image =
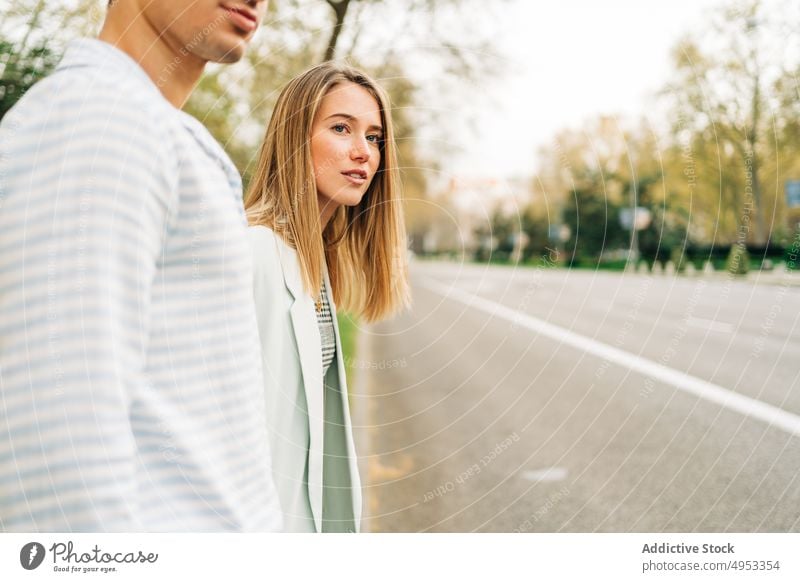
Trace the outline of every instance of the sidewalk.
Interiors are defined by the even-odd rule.
[[[772,270],[757,270],[751,271],[744,275],[733,275],[724,270],[713,271],[703,270],[690,270],[679,274],[667,269],[645,270],[640,268],[622,271],[627,275],[639,275],[655,277],[678,277],[688,279],[703,278],[716,281],[730,280],[736,282],[745,282],[778,286],[795,287],[800,287],[800,270],[788,271],[780,265]]]

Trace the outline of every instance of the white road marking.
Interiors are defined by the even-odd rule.
[[[540,470],[531,470],[523,472],[521,476],[529,481],[540,482],[552,482],[565,480],[567,478],[568,472],[566,468],[558,467],[552,467]]]
[[[732,324],[703,318],[689,317],[684,322],[689,326],[711,331],[726,333],[731,333],[735,330]]]
[[[774,427],[779,428],[795,436],[800,436],[800,416],[753,398],[748,397],[722,387],[611,346],[478,296],[432,280],[421,281],[422,286],[436,293],[510,322],[606,360],[623,366],[656,380],[673,386],[678,389],[749,417],[760,420]]]

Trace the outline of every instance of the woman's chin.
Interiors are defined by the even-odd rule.
[[[320,209],[324,212],[326,206],[333,206],[334,208],[343,207],[355,207],[359,205],[365,196],[365,193],[356,191],[354,192],[345,192],[339,191],[335,197],[331,198],[320,198],[319,201]]]
[[[350,207],[358,206],[364,198],[364,193],[358,193],[360,194],[349,195],[344,197],[340,202],[340,204]]]

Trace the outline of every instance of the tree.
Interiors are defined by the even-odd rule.
[[[536,205],[532,204],[523,212],[520,218],[520,222],[521,230],[527,238],[527,243],[523,251],[523,259],[529,261],[546,256],[552,261],[554,259],[555,253],[560,244],[550,240],[549,236],[550,232],[550,226],[555,223],[549,219],[546,213],[542,213]]]
[[[475,229],[474,236],[478,243],[474,258],[480,261],[499,260],[507,260],[511,258],[515,246],[516,238],[522,232],[519,215],[504,213],[499,207],[495,207],[485,222],[479,224]]]
[[[570,228],[570,236],[565,245],[566,260],[570,265],[588,260],[596,260],[606,251],[624,247],[629,237],[622,229],[618,221],[618,216],[621,206],[616,202],[603,195],[601,190],[580,188],[573,191],[568,199],[564,209],[563,222]],[[598,176],[595,186],[601,189],[602,183]]]
[[[776,74],[784,65],[775,57],[784,51],[774,51],[776,44],[792,38],[781,36],[775,17],[782,17],[773,5],[769,11],[761,0],[744,0],[730,4],[722,10],[702,37],[684,39],[674,50],[675,78],[665,91],[672,98],[675,123],[673,130],[676,141],[687,132],[696,137],[683,140],[699,147],[696,152],[703,164],[701,169],[710,175],[717,174],[717,188],[721,212],[731,211],[735,217],[735,229],[725,229],[725,237],[729,239],[745,238],[761,245],[770,240],[779,208],[774,170],[778,167],[783,153],[777,149],[774,128],[780,126],[780,111],[775,108],[774,92]]]
[[[638,252],[639,244],[631,232],[623,230],[619,223],[622,208],[644,207],[660,218],[641,234],[641,245],[656,252],[669,238],[670,242],[680,234],[672,230],[679,222],[672,200],[667,194],[660,140],[652,128],[644,123],[633,125],[614,116],[601,116],[585,123],[583,130],[564,130],[558,133],[551,147],[542,151],[539,172],[534,181],[532,206],[539,204],[532,214],[541,218],[546,217],[549,225],[558,226],[562,221],[571,231],[566,246],[567,254],[576,259],[599,259],[601,255],[629,249]]]
[[[779,114],[775,123],[774,144],[775,152],[774,159],[776,187],[780,192],[788,180],[800,180],[800,156],[796,156],[797,146],[800,141],[800,64],[784,71],[780,78],[775,82],[774,90]],[[797,243],[797,237],[800,232],[800,207],[785,209],[785,220],[778,221],[778,231],[776,238],[786,246],[787,250]],[[778,197],[783,203],[783,196]],[[785,231],[779,228],[785,226]]]
[[[328,42],[323,60],[329,60],[333,59],[335,55],[339,37],[344,24],[348,9],[353,0],[325,0],[333,11],[335,20],[332,30],[330,38]]]

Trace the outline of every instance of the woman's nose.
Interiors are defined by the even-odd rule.
[[[369,160],[371,154],[369,148],[370,146],[365,137],[355,137],[351,149],[351,159],[357,160],[365,162]]]

